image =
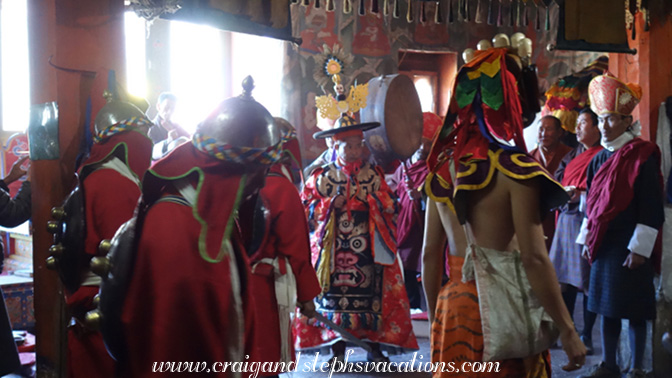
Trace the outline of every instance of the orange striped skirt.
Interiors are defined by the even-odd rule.
[[[483,360],[483,338],[477,289],[474,282],[462,282],[462,266],[465,258],[454,256],[448,256],[450,269],[451,280],[440,290],[434,321],[432,325],[431,344],[432,353],[431,357],[433,363],[444,363],[444,370],[433,373],[433,377],[460,378],[549,378],[551,374],[550,353],[546,352],[523,359],[514,359],[499,361],[499,372],[496,372],[496,364],[480,364]]]

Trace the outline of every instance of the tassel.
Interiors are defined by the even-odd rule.
[[[302,5],[307,7],[307,6],[311,5],[310,4],[309,0],[303,0],[303,1]]]
[[[521,0],[516,0],[516,27],[520,27],[521,25]]]
[[[466,0],[458,0],[458,15],[460,20],[465,20],[464,5],[464,1]]]
[[[497,21],[497,26],[501,27],[502,25],[503,27],[503,13],[502,0],[499,0],[498,12]]]
[[[352,10],[351,1],[352,0],[344,0],[343,7],[343,13],[346,14],[350,14]]]
[[[487,20],[487,24],[490,25],[494,25],[496,22],[496,20],[494,12],[493,0],[489,0],[488,7]]]
[[[383,0],[383,14],[384,16],[388,16],[389,14],[389,4],[388,0]]]
[[[440,24],[443,23],[442,12],[441,6],[441,2],[439,1],[436,2],[435,11],[435,16],[434,21],[436,24]]]
[[[396,18],[400,18],[400,13],[399,0],[394,0],[393,7],[393,17]]]
[[[360,0],[359,3],[359,8],[358,13],[361,17],[362,16],[366,15],[365,6],[365,0]]]
[[[528,10],[527,6],[527,2],[525,1],[523,5],[523,26],[527,27],[529,25]]]
[[[425,7],[425,3],[426,2],[422,1],[420,3],[420,22],[423,24],[425,24],[427,20],[426,17]]]
[[[371,0],[371,13],[378,14],[379,12],[379,7],[378,0]]]
[[[514,0],[511,0],[510,4],[509,5],[509,27],[513,27],[514,25],[515,14],[514,7]]]
[[[449,0],[448,7],[448,23],[452,24],[454,21],[453,4],[453,0]]]
[[[406,18],[408,23],[412,23],[414,21],[413,10],[413,4],[412,6],[413,0],[408,0],[408,5]]]
[[[477,0],[477,5],[475,18],[475,22],[477,23],[481,23],[483,22],[481,6],[481,0]]]
[[[470,17],[470,13],[469,0],[464,0],[464,20],[467,22],[471,21]]]
[[[546,12],[545,29],[546,31],[550,31],[550,3],[546,8]]]
[[[315,0],[314,4],[314,8],[317,9],[321,8],[320,0]]]
[[[333,12],[335,9],[334,4],[334,0],[326,0],[326,11],[331,12]]]
[[[535,16],[536,14],[535,21],[535,30],[539,31],[541,30],[540,11],[539,7],[535,4]]]

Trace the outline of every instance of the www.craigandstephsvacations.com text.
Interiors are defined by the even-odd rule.
[[[298,352],[295,361],[290,363],[278,362],[274,363],[268,362],[252,362],[248,361],[234,362],[153,362],[152,373],[222,373],[226,372],[241,373],[242,377],[256,378],[261,372],[278,374],[288,372],[315,372],[327,373],[330,378],[335,373],[383,373],[438,372],[455,373],[500,372],[499,362],[466,362],[458,364],[453,362],[445,363],[433,363],[429,361],[423,361],[423,356],[415,352],[410,361],[396,362],[366,362],[362,361],[350,362],[350,357],[354,351],[348,350],[344,360],[333,363],[329,361],[317,362],[320,358],[320,352],[314,355],[304,356]],[[246,354],[245,359],[250,359]]]

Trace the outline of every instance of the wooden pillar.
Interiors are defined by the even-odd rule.
[[[636,19],[636,40],[630,40],[630,47],[637,49],[637,55],[621,54],[610,54],[609,70],[623,81],[638,83],[643,89],[643,98],[633,113],[634,118],[642,123],[642,135],[645,139],[655,141],[659,106],[668,96],[672,95],[672,49],[668,48],[672,43],[672,18],[668,17],[667,21],[663,24],[656,20],[652,23],[649,31],[645,32],[641,13],[638,13]]]
[[[93,116],[103,106],[102,92],[107,86],[107,74],[110,69],[116,70],[118,82],[124,83],[123,0],[28,0],[28,14],[31,104],[57,101],[59,109],[59,130],[60,158],[56,160],[41,160],[32,162],[33,214],[32,218],[34,227],[33,244],[35,300],[34,304],[36,322],[38,377],[65,377],[66,331],[64,326],[69,320],[65,311],[62,288],[55,273],[46,269],[44,264],[53,238],[45,229],[52,207],[60,205],[74,183],[74,168],[85,126],[85,104],[90,94],[93,105]],[[98,75],[54,69],[49,63],[50,58],[53,64],[70,69],[94,72]]]

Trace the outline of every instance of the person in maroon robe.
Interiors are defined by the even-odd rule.
[[[576,137],[579,145],[567,154],[556,171],[554,176],[563,186],[571,198],[569,202],[560,207],[552,246],[549,252],[549,256],[554,266],[561,287],[563,298],[569,312],[573,314],[578,291],[583,291],[583,311],[584,327],[581,334],[581,339],[585,343],[588,355],[593,353],[592,340],[592,330],[597,316],[587,309],[590,272],[590,265],[581,255],[582,246],[576,243],[576,240],[584,214],[587,179],[587,168],[595,154],[602,150],[600,143],[601,137],[597,123],[597,115],[588,108],[583,108],[577,118]]]
[[[421,286],[417,280],[417,276],[421,270],[422,258],[422,250],[425,210],[425,200],[422,195],[425,178],[429,172],[426,160],[435,132],[443,123],[442,119],[434,113],[426,112],[423,115],[423,135],[420,147],[413,155],[398,167],[389,183],[391,190],[395,192],[398,198],[399,212],[397,220],[397,249],[403,263],[405,284],[411,308],[420,308],[423,294]]]
[[[641,88],[635,84],[626,84],[608,74],[594,77],[589,86],[591,108],[598,116],[598,126],[602,135],[601,145],[605,148],[595,155],[588,166],[586,215],[576,242],[584,245],[583,254],[591,263],[588,309],[602,316],[602,361],[588,374],[581,377],[621,377],[621,372],[616,357],[623,319],[628,319],[630,346],[632,353],[628,378],[645,377],[644,366],[644,354],[647,347],[647,321],[656,318],[656,303],[653,276],[660,271],[662,247],[660,230],[664,221],[664,211],[663,180],[661,172],[661,153],[656,144],[639,138],[638,125],[633,124],[632,112],[642,96]]]
[[[282,362],[288,363],[294,360],[294,353],[290,312],[294,312],[297,305],[305,316],[312,318],[315,310],[313,300],[321,291],[311,260],[308,225],[298,190],[293,183],[300,180],[300,150],[294,129],[285,119],[275,118],[276,123],[283,133],[283,153],[281,161],[272,166],[266,178],[266,183],[260,193],[255,216],[255,225],[251,240],[256,244],[248,252],[252,269],[251,282],[254,299],[255,325],[255,355],[253,361],[277,363]],[[287,369],[287,364],[284,369],[259,372],[259,376],[276,377]]]
[[[566,154],[573,149],[561,142],[564,132],[561,121],[552,115],[548,115],[541,118],[538,137],[540,145],[529,153],[553,176]],[[547,251],[551,249],[555,228],[555,210],[551,216],[546,216],[542,224],[546,240]]]
[[[103,239],[111,239],[119,227],[132,217],[140,196],[140,182],[151,161],[152,141],[146,136],[151,123],[138,108],[131,104],[110,99],[96,116],[95,124],[97,135],[87,160],[83,163],[80,173],[81,187],[84,191],[86,230],[84,244],[85,252],[89,258],[99,255],[98,246]],[[75,292],[66,291],[66,303],[72,319],[68,329],[68,378],[91,378],[114,377],[115,363],[106,350],[101,333],[87,325],[85,318],[86,313],[95,308],[94,298],[99,291],[100,278],[87,269],[81,273],[81,284]]]
[[[245,235],[251,228],[251,213],[245,210],[250,203],[254,204],[269,167],[280,159],[280,134],[269,112],[251,97],[252,81],[249,76],[243,83],[245,91],[242,96],[223,101],[198,127],[190,143],[181,144],[148,170],[143,183],[143,198],[138,210],[137,243],[133,272],[122,310],[121,320],[126,348],[119,364],[121,376],[131,378],[156,376],[155,371],[168,368],[161,362],[202,362],[206,365],[192,366],[191,372],[173,373],[174,376],[194,376],[195,371],[215,377],[237,376],[226,363],[243,363],[255,348],[254,343],[251,280],[247,254],[249,246]]]

